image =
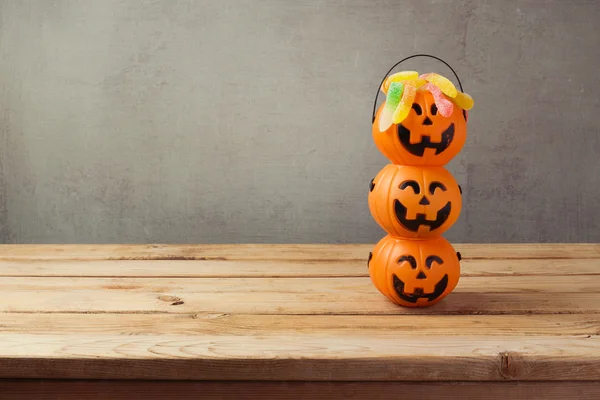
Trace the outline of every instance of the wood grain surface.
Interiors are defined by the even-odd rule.
[[[600,382],[570,382],[566,381],[520,382],[340,382],[300,382],[296,381],[278,382],[252,381],[243,382],[235,381],[146,381],[124,380],[116,381],[96,380],[92,381],[54,380],[9,380],[0,382],[0,398],[14,400],[81,400],[129,400],[135,398],[151,400],[179,400],[202,399],[236,400],[243,399],[278,400],[301,399],[354,400],[387,400],[391,397],[407,397],[428,400],[476,400],[480,399],[493,400],[519,399],[536,400],[573,400],[582,399],[591,400],[600,398]]]
[[[187,244],[175,245],[159,244],[145,245],[115,244],[93,245],[80,244],[72,245],[53,245],[49,244],[33,245],[0,245],[2,260],[130,260],[207,260],[268,260],[335,261],[364,260],[373,247],[373,244],[251,244],[209,244],[195,245]],[[554,259],[575,258],[579,259],[600,258],[600,244],[588,243],[565,244],[561,243],[503,244],[470,244],[452,243],[456,250],[463,253],[465,259]]]
[[[490,335],[513,336],[540,335],[559,336],[582,336],[600,334],[600,314],[539,314],[517,315],[448,315],[438,314],[413,316],[409,315],[361,315],[359,319],[354,315],[282,315],[193,313],[167,314],[162,313],[148,314],[134,313],[128,314],[90,313],[0,313],[0,329],[2,333],[61,334],[154,335],[172,334],[177,335],[255,335],[259,336],[274,335],[290,335],[298,333],[325,332],[332,335],[362,334],[367,336],[390,335],[394,336],[407,335],[421,336],[428,335],[450,336],[458,334],[462,337]]]
[[[29,277],[124,277],[181,278],[241,277],[368,277],[368,271],[366,267],[367,256],[360,260],[222,260],[53,260],[3,260],[0,254],[0,276]],[[534,275],[551,276],[586,275],[600,275],[600,259],[463,259],[461,263],[461,276],[530,276]]]
[[[359,393],[369,381],[408,387],[418,380],[450,385],[457,381],[481,383],[494,393],[495,382],[531,382],[530,386],[504,386],[509,393],[537,394],[531,385],[555,385],[553,394],[576,390],[576,381],[597,392],[596,380],[600,380],[600,245],[476,245],[455,245],[464,255],[461,280],[454,292],[435,307],[416,309],[397,307],[378,293],[369,280],[366,259],[371,245],[164,245],[0,246],[0,367],[0,377],[7,379],[25,378],[129,380],[181,380],[206,381],[207,388],[223,387],[216,381],[257,381],[258,393],[266,388],[286,399],[284,381],[305,381],[317,386],[297,386],[309,392],[331,381],[344,386],[322,386],[341,393],[349,387]],[[43,395],[43,388],[66,390],[67,382],[59,381],[29,388],[27,393]],[[23,381],[9,381],[1,389],[24,387]],[[187,386],[180,394],[191,393],[200,386]],[[445,386],[437,386],[428,393],[444,393]],[[466,382],[456,393],[470,393]],[[272,386],[261,386],[259,381],[272,382]]]

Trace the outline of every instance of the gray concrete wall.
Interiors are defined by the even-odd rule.
[[[0,242],[14,243],[376,242],[384,233],[371,219],[366,201],[369,181],[388,161],[376,150],[370,135],[370,114],[374,93],[384,73],[396,60],[416,52],[431,52],[454,65],[477,104],[470,115],[469,138],[463,152],[447,166],[463,186],[465,202],[459,222],[444,236],[455,242],[600,242],[600,99],[600,1],[584,1],[383,1],[101,0],[0,0]],[[450,74],[444,67],[429,60],[409,62],[403,67]]]

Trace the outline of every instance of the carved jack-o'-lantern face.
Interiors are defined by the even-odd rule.
[[[446,164],[460,152],[465,143],[467,134],[466,111],[458,107],[454,107],[452,113],[449,117],[444,117],[439,113],[432,94],[426,90],[419,90],[416,94],[412,107],[407,117],[399,124],[393,124],[386,130],[382,132],[378,129],[383,106],[378,110],[372,130],[372,134],[377,148],[389,159],[395,164],[441,166]]]
[[[371,213],[376,222],[387,232],[394,236],[409,238],[427,238],[440,235],[452,226],[458,218],[462,205],[461,192],[460,188],[450,173],[442,167],[424,167],[402,166],[390,164],[381,170],[371,183],[368,201]]]
[[[458,282],[460,274],[460,255],[445,238],[439,237],[428,240],[410,240],[394,238],[388,235],[379,242],[369,256],[368,266],[371,279],[378,290],[396,304],[409,307],[429,306],[438,302],[453,290]]]

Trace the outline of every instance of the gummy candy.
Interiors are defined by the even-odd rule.
[[[420,87],[425,85],[427,82],[426,80],[420,77],[411,82],[412,85],[413,83],[416,88],[420,88]]]
[[[420,76],[419,75],[417,71],[402,71],[391,75],[387,78],[390,82],[394,82],[408,80],[412,80],[416,79]]]
[[[434,100],[440,114],[445,117],[449,117],[452,115],[454,107],[453,103],[447,98],[444,95],[439,87],[431,83],[426,84],[422,87],[432,93]]]
[[[432,93],[439,113],[444,117],[450,117],[454,110],[454,105],[466,111],[471,109],[474,105],[474,101],[468,94],[460,92],[451,81],[443,76],[436,73],[428,73],[419,75],[417,71],[402,71],[391,75],[385,79],[381,89],[387,96],[386,101],[379,119],[379,130],[382,132],[386,131],[392,124],[398,124],[404,120],[408,115],[415,97],[417,89],[421,88],[427,90]]]
[[[404,84],[400,82],[391,82],[388,91],[386,101],[386,107],[393,111],[399,103],[403,93]]]
[[[384,108],[379,119],[379,130],[380,132],[384,132],[392,125],[393,121],[393,112],[388,111]]]
[[[388,89],[392,82],[397,82],[402,81],[413,80],[418,79],[419,75],[417,71],[402,71],[397,73],[390,75],[384,82],[382,90],[387,94]]]
[[[416,95],[416,87],[408,83],[405,86],[403,94],[399,104],[395,111],[393,115],[393,122],[398,125],[401,122],[407,117],[409,113]]]
[[[385,104],[379,122],[379,127],[382,132],[388,129],[392,125],[393,121],[393,115],[400,102],[404,89],[404,84],[400,82],[391,82],[387,92],[387,96]]]
[[[446,78],[438,74],[434,73],[429,73],[420,76],[437,87],[446,95],[452,98],[456,97],[458,91],[452,82]]]
[[[466,93],[458,92],[456,98],[455,96],[452,100],[456,105],[465,110],[470,110],[474,105],[474,101],[472,97]]]

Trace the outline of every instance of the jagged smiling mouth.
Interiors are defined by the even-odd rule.
[[[436,220],[431,221],[426,219],[426,215],[424,214],[418,213],[415,219],[406,219],[407,209],[397,198],[394,202],[394,209],[396,217],[401,225],[408,230],[413,232],[417,232],[420,226],[423,225],[428,226],[430,231],[437,229],[445,223],[449,216],[451,211],[451,202],[447,202],[446,205],[437,212]]]
[[[410,130],[405,127],[401,124],[398,125],[398,138],[403,147],[410,153],[416,156],[423,157],[426,148],[432,148],[436,150],[435,155],[439,154],[448,148],[452,142],[454,137],[455,129],[454,123],[451,123],[449,127],[442,133],[441,141],[436,143],[431,142],[430,136],[422,136],[421,142],[412,144],[410,141]]]
[[[408,293],[404,291],[405,283],[394,274],[393,275],[393,283],[394,289],[397,295],[403,300],[410,303],[415,303],[421,298],[426,298],[430,302],[436,299],[442,295],[446,289],[448,284],[448,276],[446,273],[444,276],[435,286],[433,293],[427,294],[423,293],[423,288],[415,288],[413,293]]]

